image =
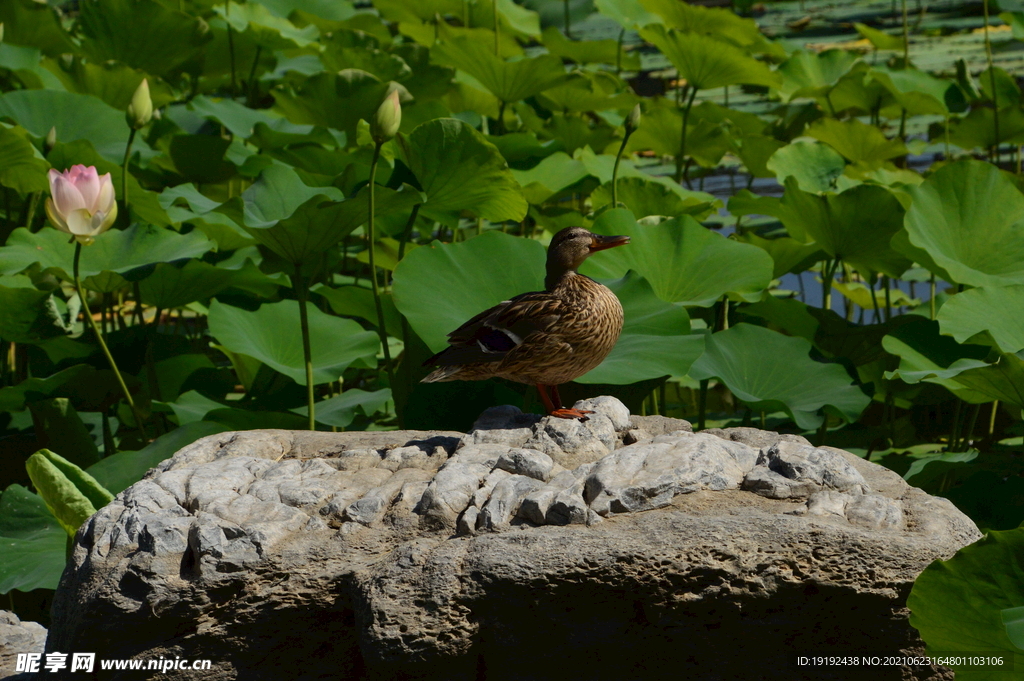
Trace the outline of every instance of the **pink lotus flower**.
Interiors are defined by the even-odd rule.
[[[114,189],[110,173],[99,176],[94,166],[76,165],[62,173],[52,169],[48,172],[52,198],[47,199],[45,209],[51,223],[60,230],[70,234],[83,245],[91,244],[95,236],[109,229],[116,219],[117,211]]]

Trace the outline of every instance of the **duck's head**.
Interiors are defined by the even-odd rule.
[[[567,272],[571,271],[575,272],[589,256],[593,253],[629,243],[630,236],[605,236],[593,233],[582,227],[568,227],[555,234],[549,246],[547,260],[547,276],[546,283],[549,289]]]

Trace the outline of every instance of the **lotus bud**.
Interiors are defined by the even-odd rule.
[[[90,245],[96,236],[109,229],[117,218],[117,209],[114,188],[110,173],[99,176],[94,166],[76,165],[63,173],[51,168],[49,172],[51,197],[47,199],[45,206],[47,216],[54,227],[69,234],[82,245]]]
[[[379,144],[391,139],[397,134],[401,123],[401,108],[398,90],[392,90],[378,109],[370,122],[371,134],[375,142]]]
[[[628,115],[624,123],[625,130],[627,135],[632,133],[639,127],[641,119],[641,108],[639,103],[637,103]]]
[[[55,126],[50,129],[44,141],[44,150],[45,156],[49,154],[55,146],[57,141],[57,134]]]
[[[153,106],[147,79],[143,79],[137,88],[127,109],[126,118],[128,125],[136,130],[138,130],[145,126],[151,119],[153,115]]]

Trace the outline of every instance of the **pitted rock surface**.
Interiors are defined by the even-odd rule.
[[[17,673],[17,654],[35,653],[39,654],[43,653],[47,632],[43,626],[35,622],[22,622],[17,615],[10,611],[0,610],[0,679],[7,679],[11,681],[27,681],[34,675],[29,673]]]
[[[795,655],[820,650],[920,652],[922,644],[908,622],[904,599],[921,569],[980,537],[977,528],[948,502],[910,487],[896,474],[837,449],[813,446],[802,438],[746,428],[694,432],[680,419],[631,416],[615,398],[601,397],[574,406],[595,412],[585,421],[536,417],[507,406],[486,411],[471,432],[320,433],[257,431],[212,435],[182,450],[113,500],[82,527],[56,597],[47,651],[96,650],[108,657],[206,657],[215,661],[203,679],[337,678],[560,679],[567,668],[580,678],[750,678],[750,660],[758,660],[757,679],[858,678],[856,670],[798,669]],[[948,678],[940,668],[872,669],[871,678]],[[170,671],[167,679],[200,678],[185,671]]]

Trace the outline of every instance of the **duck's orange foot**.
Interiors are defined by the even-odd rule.
[[[581,410],[566,408],[561,408],[553,411],[549,412],[548,416],[553,416],[558,418],[571,419],[575,418],[580,420],[581,422],[589,420],[587,414],[596,413],[588,410]]]

